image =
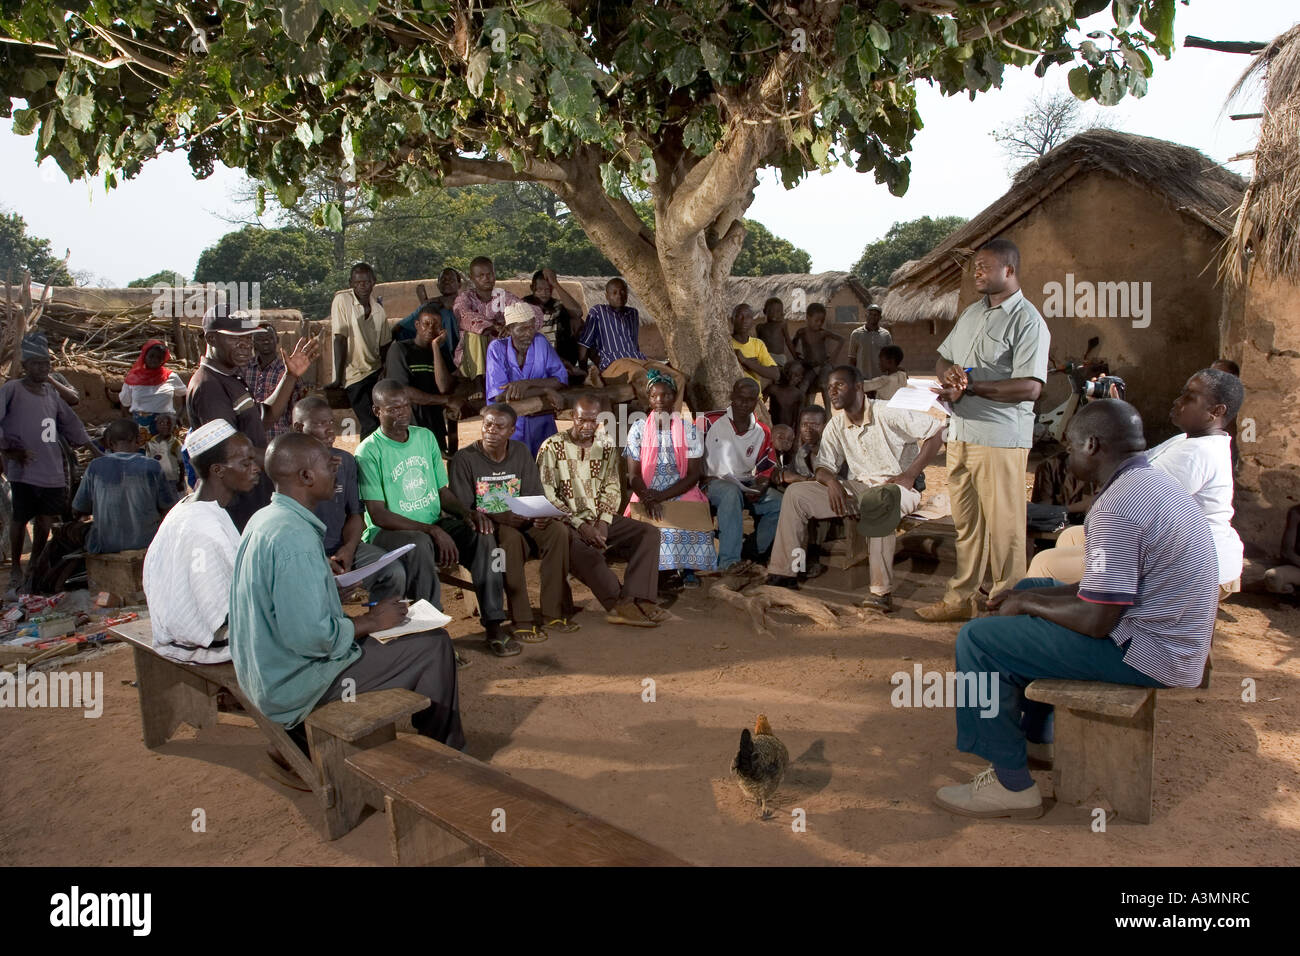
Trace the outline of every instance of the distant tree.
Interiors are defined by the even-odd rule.
[[[805,273],[811,270],[811,257],[807,252],[773,233],[762,224],[747,218],[744,222],[746,231],[741,250],[732,268],[732,276],[758,276],[789,273]]]
[[[190,280],[175,270],[161,270],[147,277],[132,280],[127,284],[127,288],[150,288],[161,285],[182,286]]]
[[[950,233],[968,221],[964,217],[950,216],[934,218],[926,216],[914,220],[894,223],[883,238],[868,244],[852,271],[868,286],[887,286],[892,272],[905,262],[925,256]]]
[[[1095,128],[1111,128],[1111,123],[1096,110],[1087,112],[1082,102],[1068,91],[1041,92],[1032,98],[1023,114],[990,134],[1003,148],[1012,172],[1050,151],[1078,133]]]
[[[347,269],[333,269],[332,248],[328,239],[318,234],[295,227],[272,229],[248,226],[238,231],[229,233],[201,253],[195,271],[195,282],[258,282],[260,306],[264,308],[297,308],[313,319],[327,318],[333,292],[347,285]]]
[[[43,284],[69,286],[74,285],[74,279],[67,266],[66,258],[60,259],[53,253],[50,240],[29,235],[24,218],[20,214],[0,212],[0,283],[11,273],[14,283],[21,281],[23,270],[30,270],[33,281]]]

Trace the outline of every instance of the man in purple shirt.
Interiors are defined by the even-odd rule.
[[[563,406],[557,390],[567,387],[568,379],[564,364],[546,338],[537,334],[532,306],[520,302],[506,307],[504,317],[507,336],[489,343],[486,355],[486,398],[489,403],[512,402],[536,396],[542,397],[552,410],[535,414],[519,416],[512,439],[525,443],[534,457],[545,439],[556,433],[555,414]]]
[[[9,590],[15,593],[23,584],[21,557],[27,522],[33,523],[30,565],[35,567],[55,520],[67,511],[67,479],[60,437],[73,446],[88,446],[96,458],[100,455],[79,419],[49,381],[51,362],[47,342],[42,332],[24,335],[21,347],[23,377],[0,385],[0,446],[12,492],[13,520],[10,536],[12,567]]]

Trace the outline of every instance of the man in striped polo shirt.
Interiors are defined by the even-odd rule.
[[[935,801],[948,811],[975,817],[1040,816],[1042,799],[1027,767],[1027,757],[1048,755],[1052,707],[1024,699],[1023,690],[1033,680],[1047,678],[1100,681],[1160,688],[1199,686],[1208,654],[1218,605],[1218,565],[1212,531],[1199,505],[1173,477],[1147,464],[1141,418],[1130,404],[1115,399],[1089,403],[1071,422],[1066,438],[1071,472],[1082,481],[1096,481],[1102,490],[1086,516],[1087,564],[1079,585],[1064,585],[1047,578],[1028,578],[990,598],[989,607],[998,615],[968,622],[960,630],[955,650],[959,684],[963,674],[996,675],[996,708],[968,699],[956,709],[957,749],[984,757],[993,764],[970,783],[940,788]]]

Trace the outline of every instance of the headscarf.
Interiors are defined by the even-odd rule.
[[[50,354],[46,337],[42,332],[33,332],[23,335],[21,342],[21,361],[32,359],[50,359]]]
[[[170,354],[162,340],[150,339],[142,347],[139,355],[124,378],[124,384],[135,386],[157,386],[162,384],[167,380],[171,373],[166,367],[166,363],[170,360]],[[162,348],[164,353],[163,363],[156,369],[148,368],[145,362],[145,357],[149,350],[155,347]]]
[[[678,386],[676,380],[670,375],[658,369],[652,367],[647,370],[647,389],[657,384],[663,384],[672,388],[674,395],[678,390]]]

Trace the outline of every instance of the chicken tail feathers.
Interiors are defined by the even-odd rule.
[[[753,769],[754,745],[750,731],[746,728],[742,730],[739,748],[735,761],[735,769],[742,773],[751,773]]]

